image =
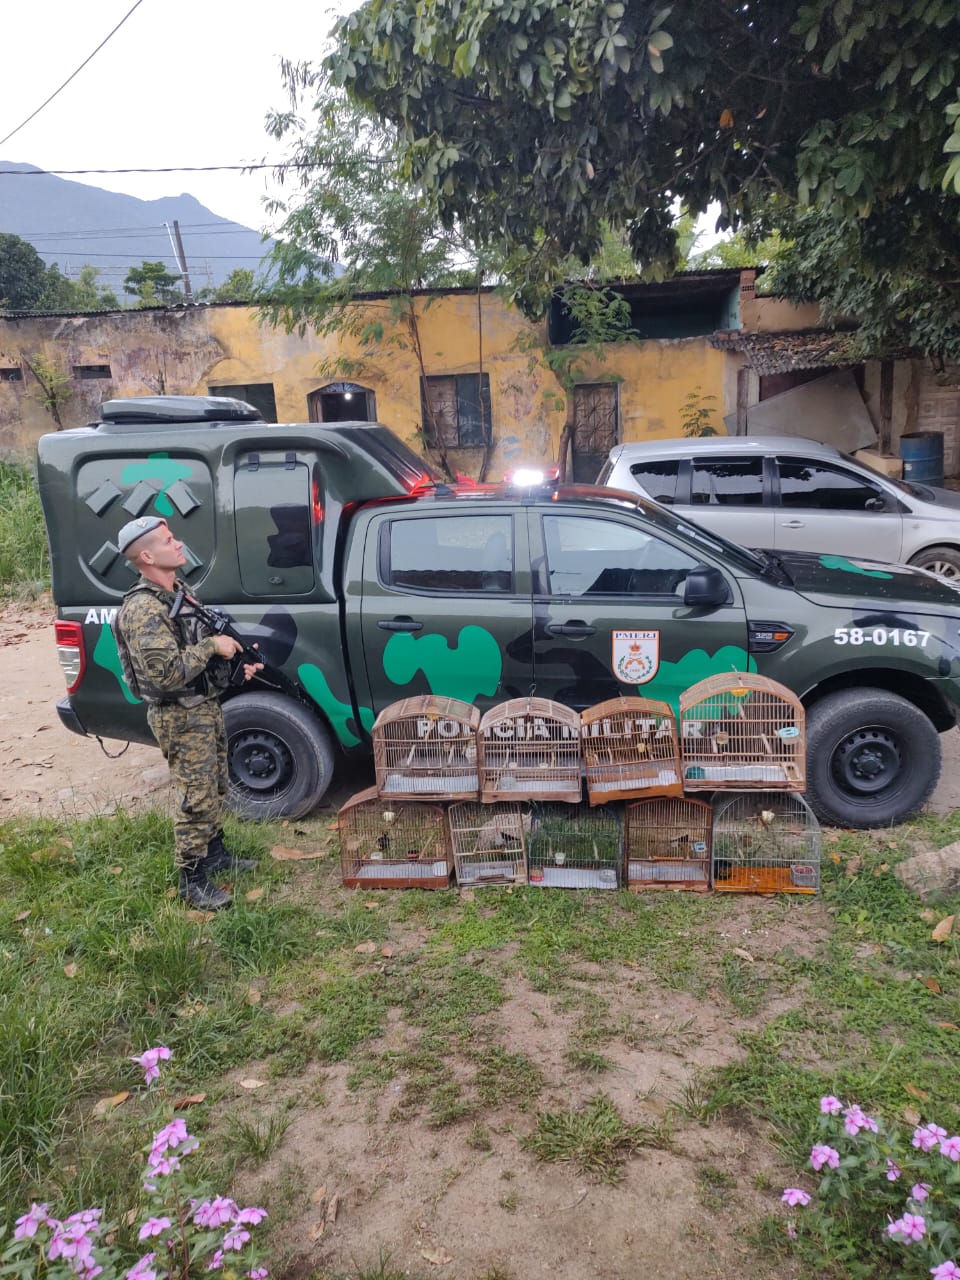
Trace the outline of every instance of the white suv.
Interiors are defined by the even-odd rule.
[[[652,440],[618,445],[611,452],[598,478],[598,484],[640,493],[741,545],[781,550],[833,553],[915,565],[960,583],[960,493],[884,477],[830,446],[797,437],[733,437]]]

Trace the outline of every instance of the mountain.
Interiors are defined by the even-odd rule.
[[[74,278],[83,265],[90,264],[100,269],[102,282],[120,295],[127,269],[144,261],[162,261],[170,272],[178,271],[165,224],[178,221],[193,290],[222,283],[234,268],[257,269],[260,259],[270,250],[273,240],[262,241],[258,232],[214,214],[188,193],[149,201],[50,175],[28,164],[0,161],[0,232],[13,233],[32,244],[48,264],[56,262],[63,273]],[[12,176],[10,170],[29,171],[31,176]]]

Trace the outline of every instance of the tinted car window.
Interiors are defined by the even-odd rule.
[[[887,507],[883,490],[861,477],[845,470],[806,459],[782,459],[778,460],[781,502],[783,507],[798,507],[837,511],[862,511],[874,507],[877,500]]]
[[[675,502],[679,469],[680,464],[678,460],[653,460],[635,463],[630,466],[630,473],[646,494],[656,501],[669,504]]]
[[[637,529],[606,520],[549,515],[543,518],[549,588],[551,595],[578,596],[602,594],[674,595],[697,561],[668,543]]]
[[[385,581],[389,586],[448,592],[511,592],[513,588],[513,565],[512,518],[507,515],[491,515],[424,518],[391,522],[386,528],[389,540],[386,555]]]
[[[730,506],[761,506],[763,502],[763,458],[731,459],[694,460],[691,485],[691,501],[693,505]]]

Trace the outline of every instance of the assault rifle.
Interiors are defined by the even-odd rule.
[[[260,664],[264,669],[256,677],[299,698],[297,690],[283,673],[269,666],[257,647],[249,644],[236,630],[229,616],[222,610],[205,606],[193,597],[188,597],[184,589],[180,588],[177,592],[168,616],[174,620],[182,609],[184,602],[188,600],[192,611],[210,634],[225,635],[237,641],[241,646],[241,650],[230,659],[216,659],[226,671],[225,687],[239,687],[245,683],[244,665]]]

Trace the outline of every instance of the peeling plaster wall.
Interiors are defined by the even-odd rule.
[[[115,312],[92,316],[0,319],[0,367],[22,367],[22,357],[41,353],[68,373],[77,365],[110,364],[110,380],[72,380],[70,397],[61,412],[65,428],[94,422],[103,399],[145,394],[208,394],[211,385],[273,384],[279,421],[306,422],[309,394],[346,375],[320,376],[318,367],[342,357],[362,363],[348,378],[375,391],[378,417],[416,447],[421,415],[419,369],[409,343],[389,340],[404,331],[390,324],[389,303],[374,300],[363,305],[387,326],[383,342],[374,350],[361,350],[356,341],[308,333],[303,337],[259,324],[256,308],[234,305]],[[695,389],[714,411],[713,424],[721,432],[723,415],[735,407],[735,357],[712,348],[707,337],[610,344],[604,360],[583,361],[578,381],[618,383],[623,440],[679,435],[685,399]],[[488,476],[496,479],[519,461],[554,461],[565,417],[564,393],[537,348],[545,340],[545,325],[532,325],[493,293],[481,294],[483,369],[489,375],[495,447]],[[476,372],[480,366],[477,296],[467,293],[417,299],[423,359],[428,375]],[[23,383],[0,383],[0,452],[31,453],[40,434],[57,428],[35,396],[39,389],[24,366]],[[464,472],[477,474],[480,450],[453,451],[450,460]]]

